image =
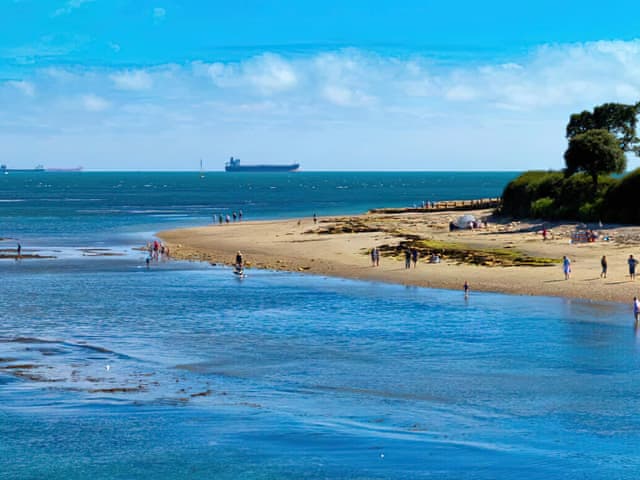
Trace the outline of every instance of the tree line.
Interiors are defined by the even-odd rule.
[[[501,213],[521,218],[528,217],[590,221],[603,221],[627,223],[640,223],[640,168],[622,176],[627,166],[627,154],[640,155],[640,141],[636,130],[640,103],[634,104],[607,103],[597,106],[593,110],[572,114],[566,127],[567,149],[564,155],[566,169],[559,171],[527,171],[507,185],[503,193],[503,202]]]

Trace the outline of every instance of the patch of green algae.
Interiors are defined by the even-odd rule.
[[[417,249],[422,259],[429,257],[433,254],[437,254],[444,260],[453,260],[462,263],[489,266],[551,266],[561,263],[559,259],[531,256],[513,249],[497,248],[489,248],[477,249],[458,243],[426,239],[411,238],[396,245],[383,245],[379,247],[381,253],[390,256],[404,257],[404,251],[409,248]]]

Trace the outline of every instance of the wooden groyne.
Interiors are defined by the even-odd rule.
[[[367,213],[378,214],[418,213],[453,211],[462,211],[469,210],[499,208],[502,202],[501,197],[495,198],[488,198],[468,200],[453,200],[434,202],[428,202],[424,205],[420,207],[411,207],[389,208],[372,209]]]

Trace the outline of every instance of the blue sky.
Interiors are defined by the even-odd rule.
[[[0,161],[14,167],[83,165],[87,169],[192,169],[203,158],[207,167],[218,170],[231,154],[249,162],[300,162],[305,170],[510,170],[560,168],[566,143],[563,133],[569,114],[606,101],[637,102],[640,98],[640,41],[636,39],[640,5],[636,2],[540,1],[532,2],[339,1],[305,2],[295,1],[27,0],[0,0]],[[631,158],[631,168],[640,163]]]

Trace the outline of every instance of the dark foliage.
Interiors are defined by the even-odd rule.
[[[608,220],[618,222],[640,224],[640,203],[639,199],[640,193],[640,168],[629,173],[617,183],[614,187],[609,190],[605,200],[605,215]]]

